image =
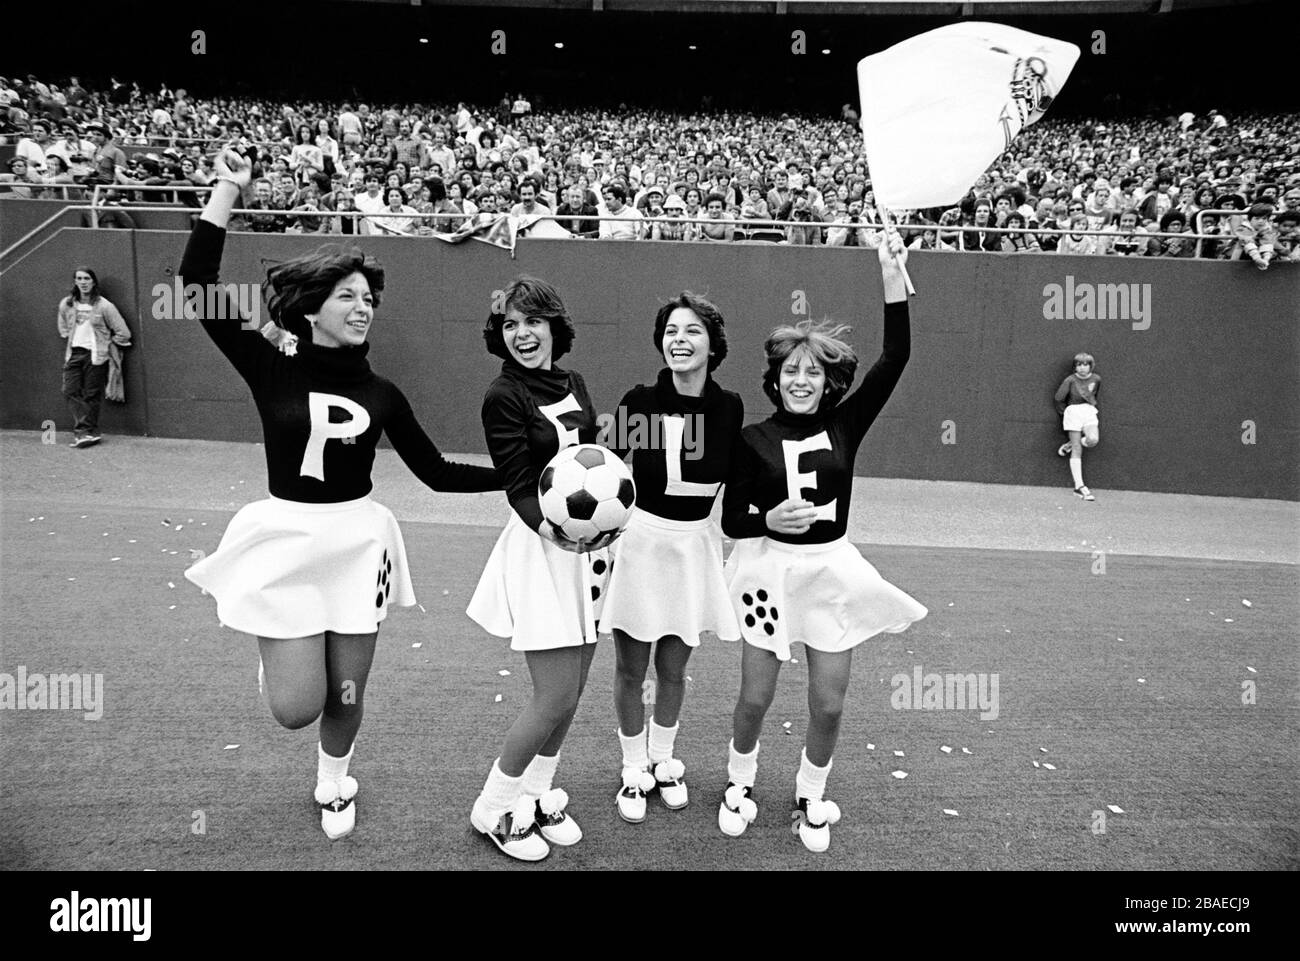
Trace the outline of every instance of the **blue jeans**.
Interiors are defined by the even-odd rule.
[[[85,433],[97,434],[100,405],[108,377],[109,366],[107,362],[97,365],[93,364],[91,352],[85,348],[74,348],[64,365],[62,391],[70,406],[74,420],[74,431],[79,435]]]

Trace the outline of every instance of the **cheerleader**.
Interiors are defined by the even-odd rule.
[[[614,699],[622,751],[622,783],[615,800],[622,819],[637,824],[645,819],[647,792],[657,792],[665,807],[677,811],[689,803],[683,763],[673,756],[687,662],[705,630],[734,641],[741,635],[723,575],[721,533],[709,516],[729,467],[743,421],[743,403],[737,394],[721,389],[710,376],[728,354],[724,318],[711,302],[685,291],[658,310],[651,340],[666,364],[653,386],[637,386],[623,398],[615,419],[615,453],[625,454],[624,445],[632,446],[638,508],[620,541],[603,608],[601,630],[612,631],[616,649]],[[642,692],[653,644],[657,679],[647,737]]]
[[[391,512],[370,499],[372,464],[380,434],[385,431],[398,454],[417,477],[434,490],[471,492],[499,489],[498,475],[491,469],[448,462],[424,432],[399,389],[369,368],[366,338],[384,287],[383,267],[354,248],[326,247],[269,269],[267,339],[245,331],[232,301],[214,317],[202,316],[204,297],[186,306],[252,390],[263,425],[270,497],[242,507],[225,531],[218,550],[186,571],[187,578],[215,597],[222,624],[258,637],[262,666],[258,672],[274,718],[287,729],[300,729],[320,718],[316,799],[321,808],[321,826],[331,841],[349,834],[355,825],[357,782],[348,772],[378,631],[390,604],[415,604],[401,533]],[[249,161],[229,151],[217,156],[214,189],[188,241],[179,271],[185,282],[216,290],[229,212],[250,178]]]
[[[779,409],[771,418],[742,430],[743,446],[724,494],[723,530],[738,541],[727,565],[727,576],[743,639],[741,688],[734,714],[727,785],[717,819],[722,832],[739,837],[758,813],[753,798],[761,724],[772,700],[780,669],[797,641],[804,643],[808,668],[809,725],[795,788],[793,827],[809,851],[825,851],[829,845],[829,825],[839,819],[839,807],[823,798],[850,674],[852,648],[881,632],[898,633],[927,614],[926,608],[883,578],[846,538],[854,462],[859,445],[890,396],[910,356],[910,335],[906,289],[900,269],[907,253],[897,232],[889,227],[887,242],[878,247],[885,295],[883,350],[858,389],[844,400],[858,363],[852,348],[839,337],[848,328],[808,322],[776,329],[765,343],[767,363],[763,390]]]
[[[566,812],[567,794],[552,786],[563,742],[574,717],[594,652],[602,599],[609,572],[608,538],[588,543],[569,542],[544,521],[538,498],[539,474],[560,449],[597,440],[596,415],[582,376],[554,365],[571,347],[576,332],[557,291],[543,280],[520,276],[504,290],[504,313],[492,313],[483,331],[488,351],[503,360],[501,372],[488,389],[481,411],[487,445],[513,511],[488,560],[466,613],[490,634],[511,638],[511,649],[523,652],[533,683],[533,696],[511,728],[471,813],[471,824],[509,856],[537,862],[549,854],[549,843],[568,847],[582,839],[580,827]],[[584,565],[590,565],[593,598],[584,598]]]

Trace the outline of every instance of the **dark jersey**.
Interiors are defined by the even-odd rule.
[[[764,536],[787,543],[810,544],[831,542],[845,535],[852,491],[853,467],[858,447],[893,391],[910,356],[910,328],[907,302],[885,304],[883,351],[858,388],[834,408],[810,414],[792,414],[783,408],[766,420],[743,429],[741,455],[733,464],[723,503],[723,531],[736,539]],[[793,536],[768,531],[765,514],[788,498],[802,498],[818,508],[818,517],[804,534]],[[749,513],[750,504],[758,508],[759,514]]]
[[[1100,384],[1100,377],[1095,373],[1090,373],[1087,378],[1080,378],[1075,374],[1071,374],[1066,377],[1056,392],[1054,398],[1058,415],[1063,414],[1067,406],[1077,404],[1089,404],[1097,408]]]
[[[504,362],[500,374],[489,387],[482,406],[482,420],[489,452],[499,472],[511,506],[528,526],[537,531],[543,519],[538,496],[538,482],[542,471],[559,450],[581,443],[595,443],[597,436],[596,415],[584,381],[579,374],[554,367],[550,370],[528,369],[511,359]]]
[[[632,451],[638,508],[670,520],[689,521],[708,518],[722,484],[727,480],[733,456],[737,455],[744,412],[742,399],[735,393],[720,388],[710,376],[700,397],[680,395],[674,385],[671,371],[662,369],[655,384],[637,386],[626,394],[612,420],[602,431],[602,439],[620,458]]]
[[[247,329],[235,303],[225,293],[224,319],[199,316],[204,329],[250,387],[262,422],[270,493],[283,499],[311,503],[336,503],[363,497],[372,490],[371,470],[380,433],[385,431],[402,460],[422,482],[434,490],[469,492],[501,489],[499,477],[494,469],[448,462],[421,428],[403,394],[391,382],[374,374],[366,358],[370,346],[322,348],[300,338],[295,356],[286,356],[256,331]],[[200,219],[192,231],[180,266],[181,284],[217,284],[226,230]]]

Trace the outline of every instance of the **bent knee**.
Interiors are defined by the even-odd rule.
[[[325,706],[323,701],[290,698],[278,700],[273,697],[270,704],[272,715],[280,725],[293,731],[308,726],[318,719]]]
[[[825,721],[838,721],[843,712],[844,700],[844,695],[825,694],[814,698],[810,698],[809,705],[810,714],[813,718]]]

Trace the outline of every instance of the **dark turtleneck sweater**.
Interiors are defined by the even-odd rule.
[[[724,497],[722,526],[725,533],[732,538],[768,537],[791,544],[829,543],[845,535],[852,491],[853,467],[858,447],[893,391],[910,356],[910,331],[908,306],[905,302],[885,303],[882,353],[856,390],[832,409],[797,415],[782,408],[765,421],[743,428],[741,454],[734,462]],[[824,516],[815,521],[805,533],[793,537],[767,530],[766,512],[791,497],[799,497],[822,509]],[[787,456],[792,470],[803,476],[793,484],[787,481]],[[758,508],[758,514],[748,512],[751,504]]]
[[[286,356],[256,331],[245,330],[237,306],[227,298],[226,319],[200,317],[203,328],[251,388],[263,426],[270,494],[283,499],[309,503],[335,503],[363,497],[372,491],[371,470],[380,433],[385,431],[401,459],[421,481],[434,490],[460,492],[500,490],[500,479],[494,469],[448,462],[420,426],[400,389],[371,370],[367,357],[369,346],[327,348],[313,345],[308,338],[299,338],[296,356]],[[217,284],[226,231],[200,219],[190,235],[179,271],[183,284]],[[369,420],[363,431],[355,431],[349,424]]]
[[[597,438],[596,415],[584,381],[578,373],[553,367],[549,370],[525,368],[511,358],[503,362],[500,374],[487,389],[482,408],[482,419],[487,445],[494,464],[499,472],[511,506],[525,523],[536,532],[543,519],[538,496],[538,482],[542,471],[560,449],[579,443],[594,443]]]
[[[663,368],[654,385],[638,385],[624,396],[613,420],[603,428],[602,438],[620,458],[632,451],[638,508],[660,517],[680,521],[699,520],[709,516],[721,484],[727,480],[733,456],[738,456],[744,413],[743,403],[738,394],[723,389],[709,376],[700,397],[682,395],[676,390],[671,369]],[[680,436],[680,447],[671,451],[673,462],[669,462],[670,439]],[[678,420],[680,433],[665,426],[665,418]]]

